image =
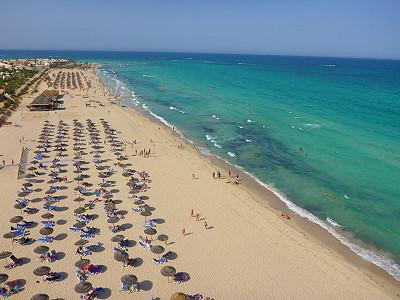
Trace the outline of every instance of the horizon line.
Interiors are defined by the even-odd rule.
[[[0,49],[0,51],[28,51],[36,52],[42,51],[79,52],[106,52],[129,53],[154,53],[185,54],[205,54],[220,55],[224,55],[263,56],[273,56],[296,57],[323,58],[346,59],[374,60],[381,60],[400,61],[400,57],[398,58],[367,57],[341,56],[335,56],[313,55],[280,54],[244,53],[215,52],[207,52],[179,51],[173,51],[167,50],[163,51],[159,50],[111,50],[101,49],[93,50],[81,49],[83,50],[75,49]],[[0,57],[1,60],[1,54]]]

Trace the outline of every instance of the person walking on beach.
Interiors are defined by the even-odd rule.
[[[196,215],[196,221],[199,221],[200,219],[200,215],[198,212]]]
[[[218,179],[222,178],[221,177],[221,174],[219,170],[218,173],[217,171]]]
[[[208,224],[205,220],[204,223],[205,229],[208,229]]]
[[[182,235],[185,236],[186,234],[185,228],[183,228],[182,231]]]
[[[215,179],[215,172],[212,173],[213,179]]]
[[[191,217],[195,216],[194,215],[194,211],[195,210],[191,209]]]

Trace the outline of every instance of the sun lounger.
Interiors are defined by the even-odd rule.
[[[95,235],[89,232],[85,232],[87,233],[83,233],[79,236],[82,238],[94,238],[95,236]]]
[[[153,263],[156,264],[163,264],[169,261],[166,259],[168,258],[162,257],[159,259],[154,259],[153,257]]]
[[[55,225],[55,222],[53,221],[41,221],[41,224],[45,227],[49,227],[47,228],[52,227],[56,226]]]
[[[70,227],[70,231],[71,230],[75,232],[82,231],[82,228],[72,227]]]
[[[53,242],[54,238],[53,236],[41,236],[38,240],[38,242],[43,243],[51,243]]]
[[[25,213],[30,214],[34,214],[38,212],[40,210],[36,208],[25,208],[24,211]]]

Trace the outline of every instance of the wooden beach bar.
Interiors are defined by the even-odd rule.
[[[58,91],[56,90],[45,90],[38,96],[33,100],[29,106],[30,110],[33,111],[44,111],[53,110],[58,109],[61,103],[59,100],[60,96]]]

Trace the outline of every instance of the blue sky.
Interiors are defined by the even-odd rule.
[[[277,0],[273,1],[199,0],[153,0],[132,1],[124,0],[0,0],[0,49],[111,50],[199,52],[333,56],[391,58],[400,59],[400,0]]]

